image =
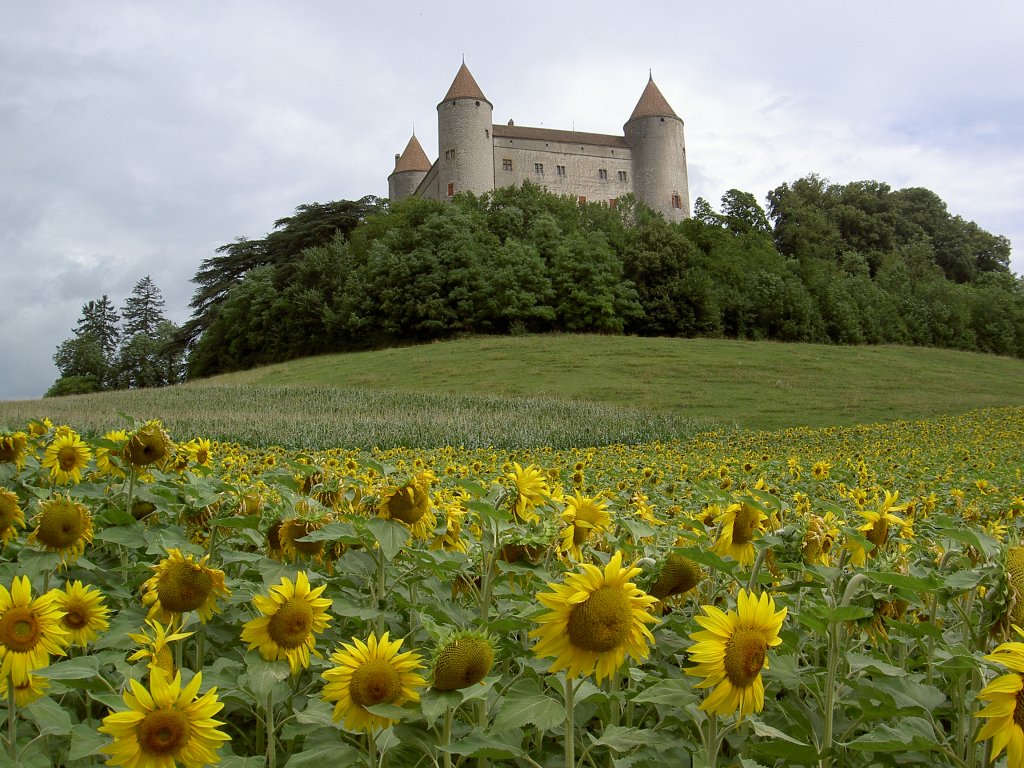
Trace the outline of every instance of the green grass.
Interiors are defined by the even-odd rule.
[[[843,347],[698,339],[644,339],[629,337],[555,335],[477,338],[412,347],[309,358],[159,390],[0,403],[0,425],[16,426],[41,415],[96,431],[124,425],[123,413],[138,418],[161,418],[177,436],[196,434],[254,444],[275,443],[291,447],[368,446],[492,445],[496,447],[590,445],[686,437],[703,428],[778,429],[797,426],[820,427],[928,418],[990,407],[1024,405],[1024,361],[955,351],[897,347]]]

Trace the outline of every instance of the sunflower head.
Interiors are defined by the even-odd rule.
[[[385,487],[381,492],[378,510],[381,517],[397,520],[411,526],[420,521],[430,511],[429,485],[420,475],[401,485]]]
[[[445,640],[438,647],[433,658],[433,689],[441,691],[450,691],[465,688],[482,681],[490,671],[494,660],[494,642],[486,633],[466,631],[456,633]]]
[[[209,620],[214,612],[218,611],[217,597],[231,594],[224,584],[224,572],[206,565],[207,555],[197,563],[193,555],[184,556],[178,548],[167,549],[169,555],[153,568],[155,574],[144,583],[144,604],[150,606],[149,618],[158,618],[167,625],[181,614],[191,611],[197,611],[203,624]]]
[[[159,420],[149,420],[135,431],[128,440],[123,451],[123,458],[135,468],[144,467],[167,459],[173,455],[173,444]]]
[[[27,684],[30,680],[30,673],[49,665],[51,655],[63,656],[69,641],[68,633],[61,625],[62,611],[57,607],[52,591],[33,599],[31,593],[31,585],[27,577],[14,577],[10,591],[0,584],[0,678],[13,678],[15,686]]]
[[[311,533],[321,528],[327,521],[326,514],[320,519],[310,519],[314,516],[310,512],[311,507],[308,501],[302,499],[297,505],[298,516],[289,518],[281,521],[276,533],[280,550],[290,559],[294,560],[299,557],[318,559],[322,558],[325,545],[323,541],[299,541]]]
[[[64,564],[75,561],[84,551],[85,545],[93,541],[93,524],[91,514],[84,504],[77,502],[66,496],[55,496],[39,502],[39,509],[32,521],[34,529],[28,536],[29,543],[39,545],[48,551],[60,553]]]
[[[514,491],[512,506],[512,512],[517,519],[526,522],[534,522],[539,520],[539,516],[534,510],[539,506],[545,504],[550,496],[550,490],[546,479],[542,470],[532,463],[524,468],[517,463],[513,462],[513,469],[506,474],[506,478],[511,481]]]
[[[114,741],[100,749],[110,755],[107,764],[171,768],[179,763],[189,766],[206,766],[220,761],[216,751],[222,743],[231,738],[217,728],[224,723],[212,718],[224,707],[217,697],[215,688],[200,696],[199,689],[202,683],[202,674],[198,672],[186,686],[182,684],[180,673],[170,676],[157,671],[150,675],[148,689],[136,680],[130,680],[130,688],[122,694],[128,710],[109,714],[97,730],[112,737]]]
[[[18,497],[14,492],[4,489],[0,489],[0,545],[5,544],[17,535],[17,528],[25,528],[25,520],[23,511],[20,507]]]
[[[1010,606],[1007,615],[1010,624],[1024,626],[1024,546],[1012,546],[1007,549],[1004,568],[1006,581],[1009,593],[1009,602]]]
[[[403,640],[390,640],[386,631],[379,639],[372,632],[365,642],[356,638],[333,653],[331,659],[335,666],[321,674],[326,682],[321,694],[326,701],[335,703],[333,719],[351,730],[372,733],[391,724],[391,719],[368,712],[368,707],[383,704],[400,706],[409,701],[417,701],[419,697],[418,688],[425,686],[425,679],[415,671],[423,667],[421,657],[413,651],[399,652]]]
[[[696,587],[703,578],[703,573],[699,565],[691,559],[675,552],[670,552],[662,565],[657,577],[647,590],[648,594],[662,601],[685,594]]]
[[[327,610],[331,604],[331,600],[321,597],[326,585],[311,589],[306,572],[298,571],[294,583],[287,577],[282,577],[281,582],[270,588],[268,595],[258,595],[253,598],[253,604],[260,612],[260,616],[247,622],[242,629],[241,639],[249,644],[249,650],[258,649],[263,658],[269,661],[288,660],[293,675],[310,665],[310,653],[319,656],[315,649],[316,635],[323,632],[331,620]]]
[[[194,632],[182,632],[176,624],[172,624],[166,627],[159,622],[148,618],[145,624],[150,628],[148,633],[145,628],[141,633],[128,633],[128,637],[141,647],[128,657],[129,661],[147,660],[147,665],[150,671],[157,670],[163,673],[170,679],[176,673],[174,657],[170,649],[170,643],[184,639],[191,636]]]
[[[49,681],[45,676],[31,674],[26,682],[15,685],[14,693],[15,703],[18,708],[24,707],[43,696],[49,686]],[[6,700],[8,693],[8,680],[4,677],[0,682],[0,699]]]
[[[27,442],[27,437],[26,433],[22,431],[0,434],[0,463],[13,463],[20,469],[24,464],[26,454]]]
[[[105,631],[109,628],[108,616],[110,611],[104,602],[102,593],[94,587],[84,585],[80,580],[66,583],[64,590],[53,590],[56,606],[65,613],[61,620],[61,625],[68,633],[71,644],[84,647],[98,639],[99,633]]]
[[[616,552],[603,570],[594,565],[582,564],[582,572],[568,574],[563,584],[549,584],[553,591],[539,594],[537,599],[550,611],[537,619],[541,626],[528,634],[538,640],[533,652],[540,657],[555,657],[550,672],[566,669],[568,675],[582,675],[594,672],[597,683],[616,672],[627,655],[637,660],[646,658],[654,638],[646,625],[658,621],[650,612],[657,599],[644,592],[630,581],[641,572],[637,566],[622,567],[622,552]]]
[[[53,441],[47,446],[42,463],[43,468],[49,468],[51,478],[58,484],[77,483],[81,482],[83,470],[88,466],[91,456],[91,450],[82,440],[78,434],[68,428],[58,428],[54,435]]]
[[[737,608],[726,613],[714,606],[703,606],[704,615],[695,617],[702,630],[690,634],[694,642],[687,653],[694,666],[685,669],[688,674],[704,678],[696,687],[714,689],[699,706],[702,710],[725,716],[737,711],[740,718],[763,708],[764,692],[761,670],[767,666],[767,650],[781,643],[778,633],[787,612],[786,607],[776,612],[773,598],[764,592],[758,596],[741,589],[737,599]]]

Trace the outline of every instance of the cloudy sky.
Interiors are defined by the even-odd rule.
[[[338,3],[326,0],[34,3],[0,0],[0,297],[0,399],[38,398],[58,376],[51,354],[73,329],[85,302],[107,294],[118,308],[139,278],[149,274],[164,293],[167,317],[180,323],[188,318],[193,276],[201,261],[238,236],[260,238],[300,204],[387,194],[386,178],[414,128],[431,159],[436,157],[436,107],[463,59],[494,106],[494,122],[619,134],[651,72],[685,125],[691,193],[715,203],[732,187],[763,197],[774,187],[813,172],[836,182],[873,179],[900,187],[926,186],[945,200],[952,211],[1014,242],[1013,271],[1024,274],[1024,45],[1024,3],[897,0],[846,2],[535,2]]]

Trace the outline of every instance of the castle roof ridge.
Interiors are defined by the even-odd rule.
[[[463,98],[468,98],[481,99],[489,102],[483,94],[481,89],[470,72],[464,61],[463,61],[447,93],[442,101]]]
[[[679,118],[656,85],[653,80],[653,76],[649,76],[649,80],[629,119],[630,121],[641,117],[660,116]]]
[[[409,171],[429,171],[432,165],[416,136],[413,134],[408,143],[405,149],[396,163],[393,173]]]

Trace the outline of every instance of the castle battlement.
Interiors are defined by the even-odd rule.
[[[575,196],[581,201],[605,201],[612,205],[621,196],[632,192],[641,201],[674,222],[688,217],[690,209],[683,123],[650,77],[620,136],[575,131],[493,124],[493,107],[463,62],[444,99],[438,105],[438,158],[432,164],[414,134],[402,154],[396,156],[395,168],[388,178],[390,199],[399,200],[413,196],[444,200],[463,190],[483,194],[496,188],[521,185],[525,181],[536,183],[554,193]]]

